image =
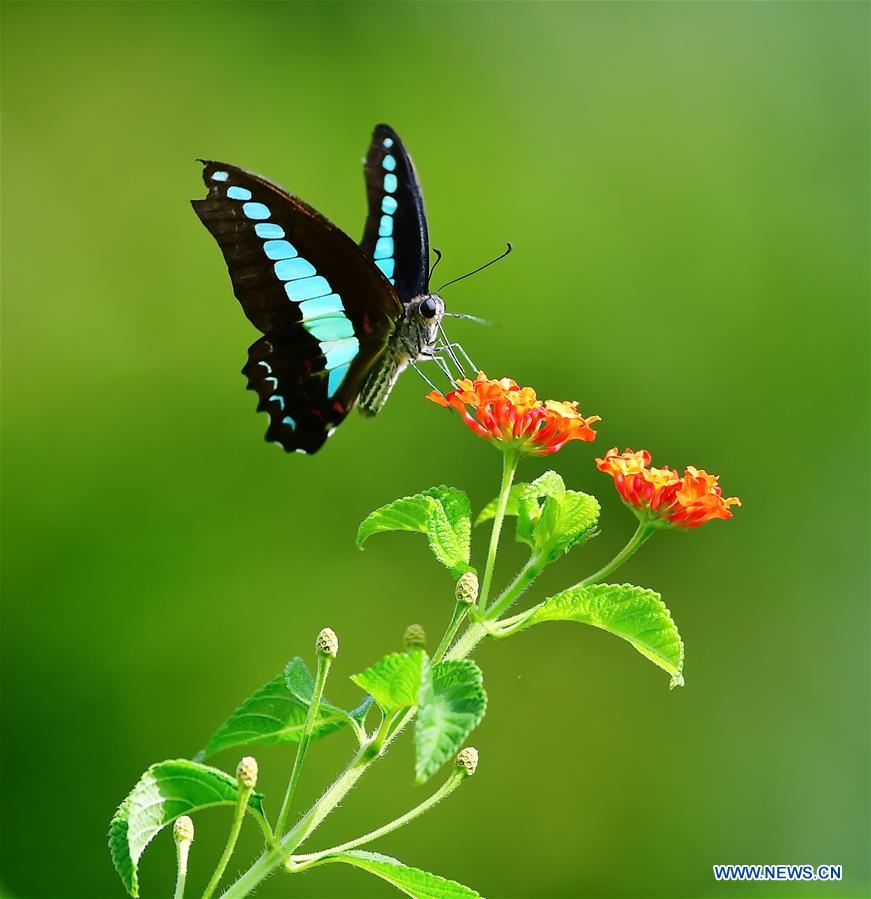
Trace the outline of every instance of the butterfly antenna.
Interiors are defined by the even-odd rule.
[[[488,327],[495,328],[500,328],[501,325],[493,321],[482,318],[471,314],[461,313],[455,313],[444,311],[444,317],[469,320]]]
[[[447,282],[437,289],[434,293],[439,294],[445,287],[458,282],[478,273],[509,255],[513,249],[511,242],[507,242],[507,249],[498,256],[485,264],[461,276]]]
[[[429,291],[429,287],[432,276],[437,266],[441,260],[443,255],[438,248],[433,247],[433,251],[437,257],[435,261],[432,265],[430,269],[427,277],[426,286],[427,294]]]

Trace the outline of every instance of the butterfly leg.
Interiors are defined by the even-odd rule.
[[[471,359],[468,354],[460,343],[456,343],[451,345],[457,349],[464,358],[470,367],[473,373],[477,373],[479,369]]]
[[[443,342],[439,345],[439,349],[445,350],[456,367],[461,377],[466,379],[467,375],[461,362],[453,350],[454,344],[450,343],[445,332],[443,325],[439,321],[439,331]]]
[[[441,390],[434,384],[414,361],[411,361],[410,364],[417,374],[438,394],[443,395]]]
[[[460,343],[451,343],[447,345],[452,350],[458,350],[469,366],[474,374],[480,370],[471,359],[468,354]]]

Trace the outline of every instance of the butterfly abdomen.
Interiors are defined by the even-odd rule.
[[[358,408],[362,415],[370,417],[375,415],[379,412],[386,402],[399,376],[408,364],[408,360],[388,351],[385,355],[381,363],[368,377],[362,387],[358,401]]]

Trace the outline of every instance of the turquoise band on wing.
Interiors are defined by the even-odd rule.
[[[292,244],[285,240],[267,240],[263,246],[264,251],[270,260],[282,260],[291,259],[298,256],[298,252]]]
[[[255,221],[254,233],[265,242],[262,246],[265,257],[272,262],[275,275],[283,284],[288,299],[298,305],[302,316],[302,326],[317,340],[326,359],[325,369],[328,373],[327,394],[331,398],[336,394],[359,351],[359,341],[355,335],[353,325],[347,315],[340,295],[334,292],[328,280],[317,272],[316,267],[311,262],[300,256],[296,247],[286,239],[285,231],[280,225],[266,221],[273,214],[267,205],[254,201],[251,190],[233,184],[226,189],[227,199],[241,201],[243,214],[249,219]],[[392,256],[393,248],[392,229],[392,214],[397,207],[394,199],[391,209],[385,196],[384,219],[389,219],[389,233],[382,237],[382,251]],[[279,384],[267,362],[261,362],[269,375],[265,380],[272,382],[277,392]],[[219,171],[212,174],[212,180],[220,182],[228,181],[229,173]],[[278,403],[283,413],[285,404],[282,396],[276,392],[269,397],[269,401]],[[295,428],[297,422],[290,416],[284,416],[283,423]]]
[[[398,208],[398,201],[391,195],[397,191],[398,185],[398,178],[394,173],[397,167],[397,160],[394,154],[387,152],[382,159],[382,167],[385,171],[383,186],[385,193],[382,199],[381,208],[383,214],[379,223],[378,238],[373,253],[373,258],[376,265],[393,285],[395,268],[394,222],[393,217]],[[393,139],[388,137],[382,141],[382,146],[389,150],[394,144]]]

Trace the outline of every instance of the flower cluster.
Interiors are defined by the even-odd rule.
[[[650,467],[651,457],[647,450],[618,452],[616,447],[608,451],[604,458],[596,460],[598,469],[611,475],[617,489],[624,501],[642,519],[685,528],[697,527],[714,518],[732,519],[730,507],[742,505],[737,497],[723,498],[717,477],[691,466],[687,467],[683,476],[667,467],[659,468]]]
[[[427,397],[441,406],[455,409],[473,432],[486,439],[494,441],[502,448],[509,448],[525,455],[545,455],[555,453],[571,440],[593,441],[597,433],[589,426],[600,420],[599,416],[584,417],[578,411],[576,402],[539,401],[532,387],[520,387],[512,378],[488,379],[484,373],[479,373],[475,380],[461,379],[454,390],[445,395],[433,390]]]

